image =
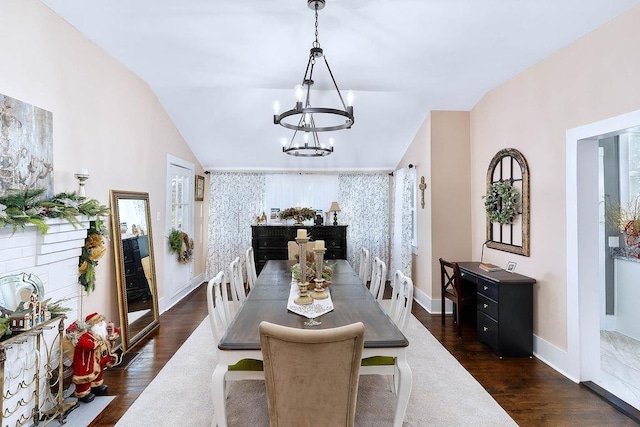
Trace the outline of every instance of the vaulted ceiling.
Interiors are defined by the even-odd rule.
[[[40,0],[70,24],[145,81],[154,92],[202,165],[210,170],[393,170],[430,110],[469,110],[489,91],[640,2],[636,0],[326,0],[326,7],[319,12],[319,39],[341,91],[354,91],[355,123],[351,129],[332,132],[336,151],[326,158],[296,158],[282,153],[282,139],[290,139],[293,132],[273,123],[274,103],[279,103],[281,111],[294,107],[294,88],[303,77],[314,36],[314,14],[305,0]],[[319,134],[325,144],[329,135]],[[322,82],[317,82],[320,89],[328,87]]]

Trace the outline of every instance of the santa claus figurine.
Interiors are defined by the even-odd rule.
[[[84,324],[74,323],[67,328],[67,336],[71,339],[74,346],[73,369],[72,382],[76,384],[75,395],[81,402],[88,403],[93,401],[96,395],[106,395],[108,386],[103,383],[104,367],[112,367],[118,363],[117,354],[112,352],[112,345],[119,335],[119,330],[113,327],[112,323],[107,324],[103,315],[96,313],[92,313],[86,317]]]

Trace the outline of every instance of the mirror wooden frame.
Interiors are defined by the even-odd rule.
[[[150,211],[149,202],[149,194],[145,192],[110,190],[111,210],[111,225],[116,273],[123,353],[127,352],[138,342],[152,331],[159,326],[159,316],[157,286]],[[121,230],[121,220],[119,208],[119,202],[125,200],[137,200],[144,201],[145,205],[144,213],[146,221],[146,231],[149,261],[147,271],[143,271],[145,277],[150,277],[152,283],[148,283],[152,301],[150,310],[151,318],[145,315],[129,324],[129,309],[130,303],[127,297],[127,280],[129,267],[125,268],[125,258],[123,244],[123,238]],[[135,328],[131,326],[137,322],[143,322]],[[140,268],[144,268],[141,263]]]

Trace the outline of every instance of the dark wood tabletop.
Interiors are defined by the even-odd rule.
[[[264,267],[255,285],[248,295],[247,299],[221,339],[219,345],[220,350],[260,350],[260,343],[258,325],[263,320],[286,326],[307,329],[323,329],[341,326],[360,321],[365,324],[365,348],[406,347],[409,343],[407,339],[382,309],[346,260],[336,260],[330,289],[334,310],[321,316],[317,320],[321,321],[321,325],[313,327],[303,326],[307,318],[287,310],[287,304],[291,283],[291,274],[290,269],[294,262],[282,260],[271,260]]]

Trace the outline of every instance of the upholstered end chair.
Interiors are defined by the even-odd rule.
[[[353,426],[355,422],[355,415],[360,366],[364,340],[364,325],[360,322],[345,326],[329,329],[313,330],[293,328],[262,322],[260,326],[260,335],[263,357],[270,423],[271,427],[294,426],[320,427],[331,426]]]

